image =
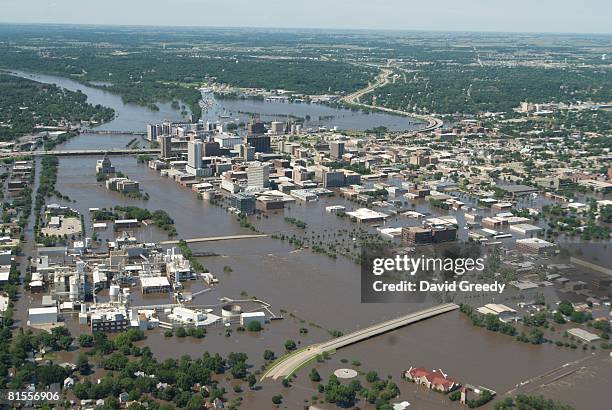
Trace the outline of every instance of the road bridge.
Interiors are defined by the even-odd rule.
[[[310,346],[299,350],[279,360],[263,375],[262,379],[271,378],[275,380],[279,378],[287,378],[302,366],[325,352],[333,351],[347,346],[419,321],[423,320],[458,309],[460,307],[453,303],[448,303],[432,307],[377,324],[331,340],[327,342],[316,344]]]
[[[127,135],[142,136],[146,136],[147,134],[146,132],[138,131],[130,131],[108,130],[103,130],[85,129],[81,129],[79,132],[82,134],[86,134],[109,135]]]
[[[60,150],[38,151],[27,151],[5,152],[0,152],[0,157],[21,157],[60,156],[80,156],[107,155],[129,155],[152,154],[157,154],[161,151],[158,149],[112,149],[108,150],[96,149],[90,150]]]
[[[267,234],[247,234],[245,235],[233,235],[225,236],[207,237],[193,238],[183,240],[187,243],[212,242],[217,241],[232,240],[247,239],[251,239],[265,237],[270,236]],[[181,240],[168,240],[162,241],[159,244],[166,245],[178,244]]]

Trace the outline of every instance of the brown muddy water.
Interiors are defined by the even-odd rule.
[[[196,297],[195,304],[218,304],[221,297],[237,299],[255,296],[270,303],[274,312],[283,312],[285,319],[267,324],[260,334],[233,331],[228,338],[222,325],[210,327],[204,339],[167,339],[160,330],[148,332],[145,343],[161,359],[187,354],[196,357],[207,351],[225,354],[234,351],[247,352],[254,371],[264,365],[262,354],[265,349],[271,349],[279,356],[283,354],[285,341],[292,338],[302,346],[330,339],[327,330],[350,331],[436,303],[431,299],[422,304],[361,304],[360,299],[359,265],[340,256],[336,260],[307,250],[296,250],[286,243],[270,237],[190,245],[194,251],[213,252],[221,256],[200,258],[201,262],[221,280],[212,291]],[[464,382],[487,387],[502,393],[519,383],[591,353],[550,346],[534,346],[516,342],[510,337],[475,328],[457,311],[421,322],[340,350],[327,362],[316,365],[324,378],[340,367],[349,367],[353,359],[361,362],[358,371],[376,370],[381,376],[391,375],[399,384],[403,399],[413,404],[412,408],[434,409],[444,405],[446,398],[400,380],[401,372],[412,365],[434,369],[441,368],[452,376]],[[61,158],[57,189],[77,202],[69,204],[87,216],[89,207],[111,207],[118,204],[166,210],[175,220],[175,224],[181,238],[242,234],[251,232],[240,227],[234,216],[219,207],[197,199],[193,193],[142,165],[138,165],[135,158],[121,157],[112,158],[113,164],[130,177],[140,181],[142,189],[150,194],[150,201],[132,200],[107,190],[95,180],[95,157]],[[350,204],[337,196],[314,204],[291,204],[289,209],[268,218],[250,218],[261,232],[300,232],[284,221],[283,215],[305,220],[307,229],[332,232],[355,227],[350,222],[324,212],[326,204]],[[269,408],[273,394],[284,394],[284,408],[300,408],[311,403],[317,389],[307,378],[310,366],[299,371],[291,389],[282,388],[279,382],[265,381],[261,390],[253,392],[243,385],[244,409]],[[154,228],[146,228],[134,234],[147,241],[165,239],[165,235]],[[134,291],[134,304],[170,302],[170,296],[162,295],[143,298]],[[481,298],[484,304],[493,300],[490,295]],[[300,334],[299,328],[308,328],[308,334]],[[224,272],[224,266],[231,266],[231,272]],[[596,408],[585,402],[586,408]]]
[[[255,371],[264,365],[262,354],[265,349],[271,349],[279,356],[283,354],[285,341],[291,338],[303,346],[329,339],[328,329],[348,332],[437,303],[430,299],[421,304],[361,304],[360,299],[360,268],[355,263],[341,256],[335,259],[306,250],[296,250],[289,244],[270,238],[191,244],[193,251],[215,252],[221,256],[201,258],[201,262],[220,279],[220,284],[211,291],[196,297],[195,304],[218,304],[221,297],[241,299],[245,293],[267,301],[278,315],[282,309],[285,319],[267,324],[263,332],[256,334],[234,331],[227,338],[224,326],[210,327],[204,339],[165,338],[161,330],[147,332],[146,343],[161,360],[186,354],[196,357],[207,351],[226,354],[232,351],[246,352]],[[591,354],[580,349],[572,350],[551,345],[535,346],[517,342],[513,338],[474,327],[458,311],[421,322],[340,350],[327,361],[316,365],[324,380],[338,367],[351,367],[364,372],[375,370],[383,377],[392,376],[401,390],[400,400],[410,401],[412,409],[438,409],[448,403],[446,397],[400,380],[400,373],[412,365],[433,369],[441,368],[451,376],[463,382],[488,387],[502,394],[521,382]],[[141,188],[151,196],[149,201],[132,200],[107,190],[95,179],[95,163],[98,157],[61,157],[57,185],[57,190],[77,202],[66,203],[86,216],[87,234],[92,235],[88,209],[127,205],[166,210],[174,219],[180,238],[246,234],[252,231],[241,227],[234,217],[223,209],[199,200],[192,192],[165,178],[130,157],[112,157],[112,163],[122,172],[141,183]],[[250,218],[260,231],[305,235],[302,231],[286,223],[282,216],[290,216],[307,222],[307,235],[320,235],[325,242],[336,240],[338,231],[344,231],[341,240],[350,245],[354,225],[324,211],[325,205],[342,204],[352,208],[357,206],[335,196],[313,204],[291,204],[289,209],[267,218]],[[606,409],[600,393],[609,383],[612,364],[608,356],[598,351],[594,360],[572,376],[533,391],[573,404],[580,409]],[[119,97],[55,77],[38,76],[34,79],[85,91],[91,101],[116,108],[118,117],[103,129],[143,131],[146,123],[181,117],[164,105],[158,114],[139,107],[122,104]],[[307,366],[298,372],[291,388],[283,388],[279,382],[264,381],[261,390],[252,391],[243,383],[243,409],[271,409],[271,396],[281,393],[284,398],[283,408],[298,409],[321,399],[307,376],[312,366]],[[130,135],[90,135],[77,136],[58,149],[122,148],[134,138]],[[133,233],[140,239],[146,241],[164,240],[166,235],[150,226]],[[170,302],[170,295],[154,295],[144,298],[135,291],[133,304]],[[18,305],[20,319],[24,319],[27,306],[40,297],[24,294]],[[417,202],[414,211],[438,214],[423,202]],[[419,224],[393,217],[388,221],[391,226]],[[89,330],[67,321],[74,335]],[[112,238],[114,232],[110,229],[97,235],[104,240]],[[478,295],[479,303],[493,302],[492,295]],[[70,360],[74,352],[59,355],[61,360]],[[31,242],[23,249],[31,254]],[[228,387],[228,399],[236,395]],[[193,283],[193,290],[201,288],[201,284]],[[309,329],[307,334],[300,333],[300,328]],[[224,271],[224,266],[231,266],[231,272]],[[237,383],[227,380],[226,387]],[[505,303],[498,296],[494,302]],[[358,403],[361,408],[372,408]]]

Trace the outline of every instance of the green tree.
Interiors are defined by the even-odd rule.
[[[297,347],[296,342],[290,339],[285,342],[285,349],[288,351],[292,351],[296,349]]]

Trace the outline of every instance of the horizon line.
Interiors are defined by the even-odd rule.
[[[583,35],[606,36],[612,36],[612,31],[608,32],[570,32],[548,31],[506,31],[484,30],[470,30],[452,29],[454,30],[430,29],[370,28],[342,28],[320,27],[307,27],[303,26],[293,27],[249,26],[237,26],[203,25],[199,26],[191,25],[168,25],[134,24],[92,23],[40,22],[22,22],[0,21],[0,25],[29,26],[76,26],[80,27],[139,28],[188,29],[220,29],[243,30],[300,31],[301,30],[329,32],[371,32],[394,33],[410,32],[417,33],[421,32],[430,33],[463,33],[486,34],[524,34],[528,35],[541,34],[556,36],[563,35]]]

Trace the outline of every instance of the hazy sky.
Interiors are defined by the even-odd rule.
[[[410,30],[444,30],[536,32],[612,33],[612,0],[376,0],[0,0],[0,22],[27,23],[33,22],[52,23],[139,25],[268,27],[397,29]]]

